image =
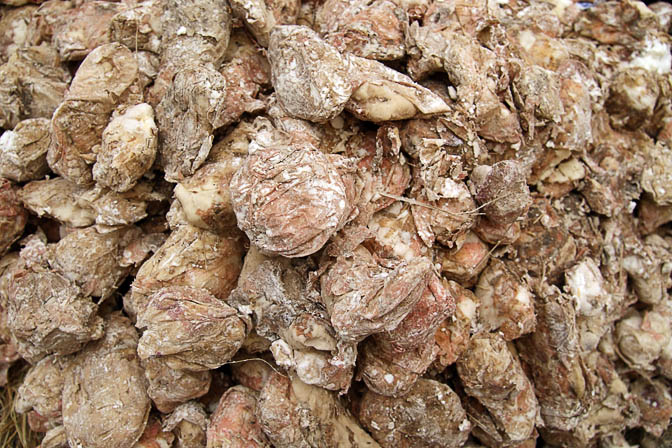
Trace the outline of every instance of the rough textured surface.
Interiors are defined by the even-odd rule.
[[[72,76],[62,64],[57,52],[49,46],[31,46],[16,51],[9,59],[6,64],[0,66],[0,127],[12,129],[23,119],[32,118],[50,118],[62,100]]]
[[[123,4],[96,0],[91,2],[85,2],[75,8],[62,12],[53,26],[53,32],[52,42],[63,60],[82,60],[94,49],[109,42],[107,31],[110,22],[113,16],[123,9]]]
[[[20,203],[17,195],[17,191],[10,181],[0,177],[0,230],[3,234],[0,238],[0,253],[4,254],[8,251],[10,247],[22,234],[28,218],[26,211]]]
[[[409,77],[391,69],[379,62],[355,56],[350,56],[353,66],[353,83],[357,86],[346,106],[347,110],[360,119],[369,121],[378,122],[407,119],[419,116],[436,114],[450,111],[449,107],[438,95],[414,82]]]
[[[672,82],[672,7],[663,2],[621,1],[405,0],[0,0],[0,297],[0,385],[7,384],[8,401],[25,368],[30,370],[14,404],[31,431],[46,433],[43,447],[219,448],[224,446],[303,447],[376,446],[526,448],[541,446],[588,448],[665,447],[670,441],[672,358]]]
[[[535,300],[527,285],[518,281],[506,264],[496,260],[492,260],[486,269],[482,272],[475,290],[475,294],[479,302],[479,326],[486,331],[498,330],[505,340],[513,340],[524,334],[534,331],[536,322],[534,305]]]
[[[240,155],[233,155],[226,153],[220,161],[205,164],[190,177],[185,179],[176,185],[174,191],[175,197],[181,206],[187,220],[192,225],[209,230],[216,233],[224,233],[236,227],[236,218],[232,203],[230,191],[230,184],[233,177],[244,161],[244,157]]]
[[[138,72],[138,63],[129,49],[119,43],[110,43],[97,48],[86,57],[73,79],[64,101],[54,113],[52,120],[52,142],[48,154],[48,162],[51,169],[65,178],[79,185],[87,185],[93,182],[90,165],[96,161],[94,148],[99,142],[115,106],[135,80]]]
[[[394,60],[402,58],[405,54],[404,29],[407,24],[408,18],[405,9],[392,2],[386,0],[370,2],[364,1],[349,2],[340,0],[331,0],[323,3],[316,13],[316,26],[327,42],[336,47],[339,51],[351,53],[361,57],[379,60]]]
[[[208,415],[201,404],[193,401],[190,401],[179,406],[163,420],[163,426],[164,430],[172,431],[175,436],[175,448],[197,448],[206,446],[206,429],[208,425]]]
[[[471,429],[471,425],[456,393],[448,386],[432,380],[420,379],[407,394],[400,398],[391,398],[379,395],[368,390],[360,400],[358,416],[363,424],[382,447],[415,447],[419,446],[436,447],[459,447],[464,445]]]
[[[159,131],[161,163],[166,171],[167,179],[177,181],[192,175],[203,163],[211,149],[214,130],[229,123],[222,118],[227,106],[226,99],[227,79],[217,71],[203,67],[192,67],[178,72],[156,109],[156,118]]]
[[[242,386],[234,386],[226,391],[221,397],[216,409],[211,417],[207,433],[207,448],[214,448],[223,447],[240,448],[244,447],[253,448],[271,447],[262,429],[256,415],[257,405],[257,392]]]
[[[163,429],[161,421],[154,415],[150,415],[143,433],[139,440],[132,446],[135,448],[170,448],[173,444],[175,437],[173,433]]]
[[[319,304],[319,293],[311,287],[306,278],[315,266],[304,261],[265,257],[252,247],[246,257],[237,288],[227,300],[243,313],[248,314],[255,324],[257,337],[262,337],[266,345],[262,350],[270,349],[275,361],[284,368],[295,372],[303,382],[323,387],[330,390],[347,390],[350,384],[357,353],[355,344],[340,339],[329,321],[329,316]]]
[[[146,383],[136,351],[138,336],[128,319],[119,315],[113,315],[106,320],[106,332],[104,338],[88,346],[75,357],[73,364],[66,378],[63,393],[63,420],[69,444],[96,447],[106,447],[112,445],[120,447],[131,447],[142,435],[146,426],[151,404],[146,391]]]
[[[49,421],[51,425],[62,422],[61,407],[62,395],[65,379],[71,359],[52,355],[43,359],[31,367],[18,391],[18,395],[15,401],[14,406],[17,412],[24,413],[33,410]]]
[[[343,339],[357,341],[361,340],[368,335],[382,331],[394,329],[408,314],[421,297],[429,279],[431,264],[423,258],[412,264],[402,261],[388,267],[377,263],[373,255],[364,246],[358,246],[351,256],[340,257],[327,271],[321,280],[322,292],[322,300],[330,314],[333,326]]]
[[[133,224],[148,216],[147,210],[150,203],[164,199],[164,194],[154,190],[155,186],[148,182],[141,182],[132,189],[124,193],[118,193],[105,188],[96,187],[89,189],[71,182],[61,176],[51,179],[30,182],[20,191],[20,197],[26,208],[39,216],[46,215],[72,227],[86,227],[95,223],[106,229]]]
[[[237,351],[245,338],[247,331],[247,323],[238,316],[235,310],[218,299],[206,290],[189,287],[174,286],[160,289],[149,297],[146,307],[138,314],[136,326],[144,330],[138,345],[138,354],[142,360],[151,357],[162,358],[168,366],[174,369],[186,369],[194,371],[216,369],[228,361]]]
[[[124,251],[136,240],[141,238],[142,232],[138,227],[129,227],[100,234],[93,226],[79,230],[74,230],[68,234],[57,243],[50,247],[51,251],[49,263],[52,269],[60,273],[79,286],[84,294],[105,299],[113,293],[130,272],[131,266],[124,259]]]
[[[311,254],[319,250],[336,231],[343,227],[351,211],[351,187],[347,174],[339,170],[339,157],[332,158],[310,147],[295,146],[290,144],[285,146],[262,148],[250,154],[231,180],[231,199],[239,226],[262,252],[290,257],[298,257]]]
[[[122,113],[113,117],[103,132],[102,137],[102,144],[96,155],[96,162],[93,167],[93,178],[99,185],[107,187],[119,192],[129,191],[136,183],[151,167],[155,159],[158,139],[157,135],[158,131],[154,121],[154,114],[152,108],[147,104],[143,103],[128,108]]]
[[[188,286],[205,289],[223,301],[234,288],[242,265],[242,246],[238,238],[221,237],[207,231],[186,225],[176,228],[161,247],[139,270],[133,283],[131,296],[124,299],[124,306],[128,313],[135,315],[145,307],[148,301],[148,296],[158,289],[168,286]]]
[[[75,284],[58,274],[38,267],[35,271],[29,267],[17,268],[13,276],[9,291],[8,326],[16,343],[19,353],[31,362],[35,362],[52,353],[63,355],[74,353],[89,341],[103,336],[103,321],[96,313],[98,307]]]
[[[304,447],[327,446],[362,447],[375,447],[379,446],[356,422],[355,420],[332,393],[318,387],[308,385],[295,378],[290,378],[274,373],[268,380],[261,391],[258,402],[257,414],[262,428],[275,447]]]
[[[523,442],[533,436],[535,425],[539,417],[539,406],[532,384],[523,371],[519,361],[509,350],[503,339],[495,334],[481,333],[473,336],[462,358],[457,360],[457,370],[465,391],[471,398],[464,403],[470,415],[474,415],[475,431],[479,438],[483,438],[491,444],[499,444],[506,446]]]
[[[46,155],[51,141],[49,126],[50,122],[47,118],[26,119],[18,123],[14,129],[4,132],[0,137],[0,176],[16,182],[22,182],[40,179],[49,172],[46,159]]]
[[[307,27],[299,26],[276,26],[270,36],[269,53],[272,75],[272,82],[279,100],[285,110],[292,116],[316,122],[322,122],[332,119],[341,112],[353,91],[351,62],[335,48],[321,40],[319,35]]]
[[[201,371],[197,372],[173,369],[168,366],[165,361],[159,358],[149,358],[143,362],[144,373],[148,383],[147,393],[158,410],[164,413],[171,412],[181,404],[193,399],[201,397],[207,393],[211,385],[213,375],[208,371]]]

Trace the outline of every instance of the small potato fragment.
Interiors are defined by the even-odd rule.
[[[22,234],[28,218],[26,211],[22,206],[19,201],[15,187],[6,179],[0,177],[0,254],[4,255],[8,251],[10,247]]]
[[[51,118],[55,110],[62,101],[71,78],[70,74],[66,67],[62,64],[57,52],[49,46],[33,46],[19,49],[11,56],[6,64],[0,66],[0,127],[7,129],[12,129],[22,120],[30,118]]]
[[[53,36],[52,41],[54,46],[59,52],[62,59],[67,61],[82,60],[94,49],[109,42],[107,30],[114,15],[124,9],[124,5],[120,3],[95,0],[88,2],[83,2],[78,6],[60,13],[56,22],[53,26]]]
[[[211,150],[214,130],[230,123],[222,118],[227,108],[226,93],[229,86],[225,77],[215,70],[204,66],[191,66],[177,72],[161,101],[156,108],[156,121],[158,126],[160,143],[159,151],[160,161],[165,171],[167,181],[177,182],[191,175],[203,164]]]
[[[0,135],[0,176],[16,182],[23,182],[43,178],[49,171],[46,159],[46,155],[50,144],[50,121],[44,117],[20,121],[13,131],[9,130]]]
[[[439,248],[437,252],[437,257],[441,265],[442,274],[447,278],[458,282],[465,287],[472,287],[478,279],[478,276],[487,265],[490,257],[490,250],[487,244],[480,239],[474,232],[469,231],[460,245],[451,250],[447,250]]]
[[[457,395],[449,386],[432,380],[420,379],[407,394],[399,398],[386,397],[371,391],[365,392],[359,404],[358,418],[383,448],[412,448],[422,446],[437,448],[458,448],[465,444],[470,432],[471,425]]]
[[[66,100],[60,104],[54,113],[52,120],[52,142],[47,154],[48,165],[55,173],[72,182],[84,186],[90,186],[93,182],[90,165],[95,161],[94,147],[99,144],[103,132],[108,122],[113,106],[102,102],[92,102],[84,100]]]
[[[495,223],[503,225],[510,224],[526,213],[531,203],[529,191],[524,174],[519,163],[512,160],[498,162],[491,166],[480,166],[475,168],[471,175],[470,179],[473,185],[475,200],[483,207],[488,219]]]
[[[231,366],[234,380],[241,385],[260,393],[268,378],[274,374],[274,369],[270,363],[257,359],[250,359],[243,362],[237,362]]]
[[[112,107],[118,101],[131,85],[137,76],[137,62],[131,51],[123,45],[116,43],[102,45],[89,54],[79,67],[68,91],[67,99],[72,99],[103,102]]]
[[[171,448],[175,439],[174,433],[164,430],[160,421],[156,416],[151,415],[148,420],[144,431],[141,437],[133,446],[133,448]]]
[[[158,139],[157,135],[158,131],[154,121],[154,114],[152,108],[146,102],[128,108],[118,115],[114,116],[103,132],[102,137],[102,146],[97,150],[96,161],[93,167],[93,178],[98,184],[118,192],[124,192],[130,190],[145,173],[150,170],[155,159]]]
[[[265,0],[254,0],[250,1],[240,0],[229,0],[233,14],[243,20],[247,28],[261,46],[268,47],[270,33],[276,24],[276,20],[271,10],[269,9]]]
[[[479,303],[479,326],[486,331],[498,330],[506,341],[515,339],[524,334],[534,331],[536,323],[534,308],[534,298],[527,285],[517,280],[507,265],[494,258],[480,276],[475,293]]]
[[[395,350],[394,346],[384,337],[384,333],[378,333],[363,342],[360,346],[360,355],[357,365],[357,379],[361,378],[370,390],[383,396],[398,397],[405,396],[434,361],[438,353],[438,348],[433,339],[418,344],[413,348],[405,350]]]
[[[436,200],[429,200],[427,189],[416,188],[414,193],[417,203],[411,207],[414,220],[418,229],[418,233],[427,246],[432,247],[436,241],[446,246],[451,247],[460,242],[474,225],[476,221],[476,217],[473,212],[476,205],[464,182],[455,182],[448,178],[443,178],[443,184],[447,186],[445,193],[440,195]]]
[[[271,446],[261,427],[256,415],[258,393],[244,386],[237,385],[227,390],[222,396],[216,409],[210,419],[207,434],[207,448],[266,448]]]
[[[200,168],[190,177],[185,179],[176,185],[174,191],[175,197],[181,205],[187,219],[190,224],[213,232],[222,234],[231,229],[236,227],[236,219],[230,195],[230,183],[235,173],[244,162],[244,157],[226,153],[217,162],[207,163]]]
[[[641,127],[652,117],[660,92],[655,75],[643,68],[633,67],[622,71],[615,75],[610,86],[609,97],[605,105],[609,114],[611,124],[616,128],[624,128],[628,130],[635,130]]]
[[[175,443],[174,448],[206,448],[206,431],[209,419],[207,414],[202,404],[194,401],[190,401],[179,406],[169,415],[164,418],[163,423],[164,430],[171,431],[175,434]]]
[[[226,363],[239,349],[246,336],[248,326],[235,310],[204,289],[182,286],[174,286],[160,289],[149,297],[147,305],[138,315],[136,326],[144,331],[138,345],[138,354],[142,360],[152,357],[163,358],[168,366],[174,369],[185,369],[196,371],[215,369]]]
[[[123,251],[135,240],[141,238],[142,232],[138,227],[129,227],[105,233],[100,233],[93,227],[71,231],[57,243],[51,247],[50,264],[51,268],[60,273],[79,286],[84,294],[105,299],[111,295],[130,272],[131,266],[122,264]]]
[[[434,340],[434,334],[442,321],[452,315],[456,309],[456,298],[446,282],[434,273],[430,278],[426,287],[420,299],[414,306],[409,314],[400,323],[395,329],[386,332],[385,336],[395,348],[399,350],[410,349],[425,341]]]
[[[517,340],[516,345],[521,357],[529,367],[539,401],[541,415],[548,429],[572,430],[585,412],[590,399],[587,389],[590,385],[585,377],[580,356],[581,350],[574,306],[569,298],[561,294],[557,287],[548,286],[539,296],[537,303],[537,316],[538,322],[536,331]]]
[[[672,332],[669,321],[669,313],[655,308],[653,310],[642,312],[632,310],[621,320],[616,325],[614,336],[623,357],[628,360],[630,364],[644,371],[654,371],[654,363],[661,355],[665,347],[669,344],[672,337]]]
[[[340,54],[337,49],[326,43],[310,27],[289,25],[275,27],[270,34],[269,59],[271,64],[272,82],[279,102],[290,115],[314,122],[325,122],[340,114],[353,91],[351,62],[348,58]]]
[[[672,188],[669,187],[672,176],[672,148],[660,142],[654,146],[650,144],[645,154],[647,162],[643,172],[641,181],[643,190],[650,194],[657,205],[672,205]]]
[[[436,330],[445,318],[453,314],[455,307],[455,299],[450,291],[436,275],[432,275],[428,285],[419,300],[413,307],[411,311],[399,324],[395,329],[373,335],[360,345],[361,354],[358,364],[358,374],[372,391],[382,395],[399,397],[407,394],[419,378],[434,361],[439,352],[439,348],[435,341]]]
[[[138,336],[129,319],[113,313],[105,322],[106,332],[103,339],[89,345],[75,357],[73,364],[66,377],[63,393],[63,421],[70,446],[85,446],[93,448],[107,448],[111,446],[122,448],[131,448],[144,432],[151,406],[146,390],[147,384],[136,351]]]
[[[48,163],[51,169],[58,174],[79,185],[90,185],[93,181],[90,165],[95,162],[94,146],[99,145],[104,130],[117,103],[129,94],[129,89],[138,76],[138,62],[129,49],[118,43],[110,43],[98,47],[89,54],[79,67],[66,96],[65,100],[54,113],[52,120],[52,143],[48,152]]]
[[[307,385],[294,376],[290,378],[274,372],[264,386],[258,398],[257,416],[264,432],[275,448],[306,448],[317,447],[334,448],[338,447],[353,448],[375,448],[379,446],[358,424],[352,416],[343,406],[335,394],[318,387]]]
[[[8,381],[9,368],[20,358],[15,345],[11,340],[11,333],[7,324],[8,291],[13,272],[19,261],[19,255],[16,251],[6,255],[0,259],[0,386],[5,386]]]
[[[346,106],[346,110],[360,119],[378,123],[386,121],[407,119],[429,115],[444,113],[450,111],[449,106],[437,95],[430,90],[414,82],[411,78],[388,67],[380,62],[354,56],[350,56],[353,66],[354,75],[352,83],[356,86]]]
[[[33,410],[49,421],[50,424],[62,422],[61,406],[62,393],[65,379],[71,359],[52,355],[41,360],[30,368],[22,384],[19,388],[17,397],[14,404],[15,410],[21,414]]]
[[[477,320],[478,312],[478,300],[470,290],[464,288],[454,281],[448,281],[445,285],[446,288],[455,299],[456,305],[456,310],[454,315],[442,322],[435,334],[435,341],[438,347],[438,352],[437,363],[440,367],[444,367],[453,364],[462,354],[467,348],[473,328]]]
[[[56,177],[51,179],[31,182],[24,186],[20,194],[21,199],[26,207],[39,216],[47,215],[61,222],[73,227],[86,227],[95,223],[102,226],[125,226],[136,222],[146,217],[148,205],[151,201],[159,201],[165,198],[161,193],[153,190],[154,186],[150,183],[142,182],[129,191],[122,193],[118,193],[105,188],[95,187],[91,189],[73,183],[62,177]]]
[[[635,400],[641,413],[641,423],[645,430],[656,437],[661,437],[669,425],[672,414],[672,397],[664,383],[657,381],[647,381],[640,377],[631,387],[631,391],[635,397]]]
[[[479,333],[471,338],[468,348],[457,362],[457,371],[467,394],[479,403],[474,403],[468,400],[465,405],[475,424],[475,435],[480,438],[485,438],[487,446],[508,446],[523,442],[534,436],[535,425],[539,418],[539,406],[532,384],[523,371],[520,361],[513,355],[503,339],[495,333]]]
[[[229,43],[231,31],[231,12],[228,3],[222,0],[197,1],[193,0],[170,0],[164,4],[163,16],[161,18],[164,50],[168,46],[178,46],[188,39],[200,39],[204,41],[208,41],[211,48],[210,52],[223,54]]]
[[[404,58],[405,52],[404,31],[408,24],[408,18],[403,8],[396,3],[388,0],[369,1],[363,0],[352,1],[336,0],[330,0],[323,3],[316,12],[319,30],[327,42],[342,52],[352,53],[357,56],[378,60],[394,60]]]
[[[212,375],[210,371],[202,371],[196,372],[184,370],[171,369],[162,358],[149,358],[142,363],[148,383],[147,393],[158,410],[163,413],[173,412],[180,404],[207,394],[212,382]]]
[[[140,3],[129,8],[120,11],[112,17],[109,23],[108,31],[110,42],[118,42],[134,50],[143,50],[155,53],[160,53],[161,37],[161,23],[160,19],[162,11],[162,3],[157,0],[151,0]]]
[[[40,448],[69,448],[65,431],[65,429],[62,425],[51,429],[45,434],[39,447]]]
[[[0,64],[6,63],[9,57],[18,49],[26,45],[30,42],[28,37],[30,26],[31,18],[37,9],[33,4],[19,8],[3,9],[0,15]]]

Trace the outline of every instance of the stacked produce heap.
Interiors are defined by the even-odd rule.
[[[503,0],[0,0],[0,382],[8,392],[2,412],[23,414],[44,448],[479,447],[670,447],[672,407],[672,101],[672,5],[633,1]]]

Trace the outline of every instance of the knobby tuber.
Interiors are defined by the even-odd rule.
[[[408,447],[655,447],[669,445],[672,413],[672,59],[672,8],[665,2],[548,0],[0,0],[0,387],[14,388],[18,372],[27,372],[6,411],[22,414],[32,432],[43,433],[41,448]]]

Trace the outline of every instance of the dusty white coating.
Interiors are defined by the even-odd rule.
[[[644,49],[630,61],[629,66],[634,67],[640,67],[657,74],[663,75],[670,72],[672,64],[672,56],[670,52],[670,44],[649,36],[646,41]]]

